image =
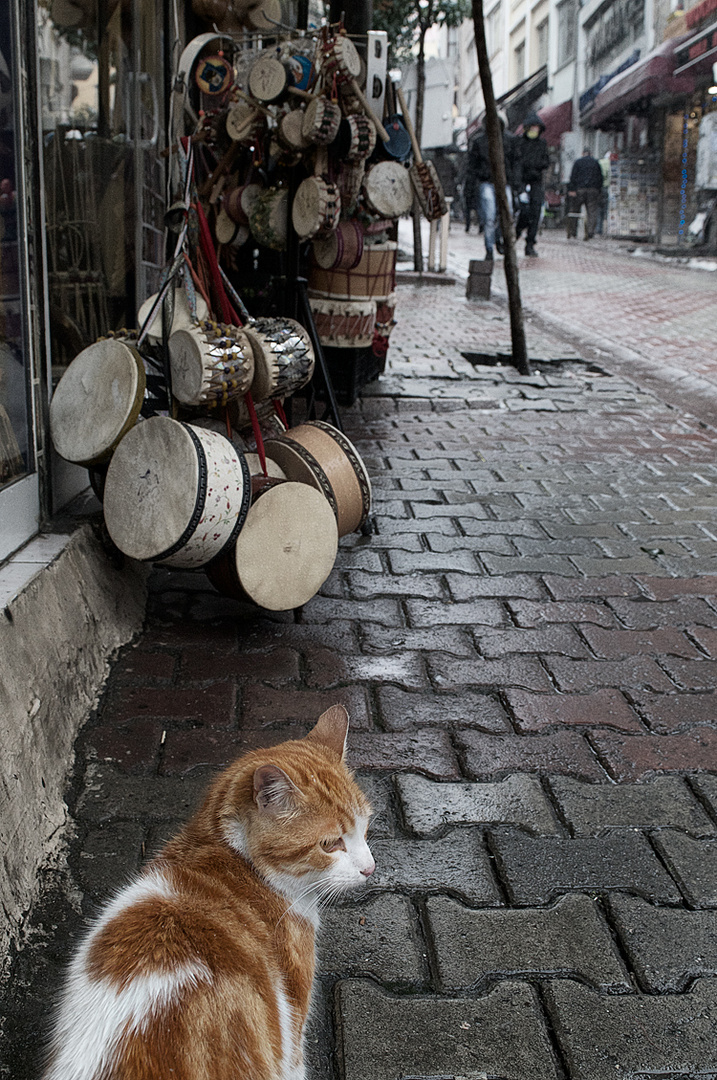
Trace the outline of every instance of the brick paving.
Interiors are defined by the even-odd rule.
[[[309,1080],[454,1076],[508,1080],[605,1080],[614,1077],[717,1077],[717,713],[714,708],[717,644],[717,431],[620,374],[596,371],[561,334],[534,320],[528,326],[530,353],[544,358],[530,378],[503,367],[473,367],[460,353],[504,348],[506,325],[502,303],[470,304],[459,287],[403,287],[387,373],[344,418],[374,479],[373,535],[344,538],[335,571],[301,616],[252,612],[216,595],[202,575],[155,570],[145,632],[117,659],[98,707],[80,735],[69,800],[68,864],[53,871],[1,1007],[7,1027],[0,1074],[20,1080],[37,1075],[37,1047],[60,968],[87,915],[185,818],[216,769],[246,749],[304,733],[325,706],[340,700],[351,712],[350,758],[377,809],[371,835],[378,868],[368,893],[326,912],[310,1050]]]

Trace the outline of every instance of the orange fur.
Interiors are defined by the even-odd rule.
[[[197,814],[149,865],[124,903],[122,894],[95,927],[74,965],[45,1080],[303,1080],[302,1035],[309,1009],[314,970],[313,895],[359,884],[374,868],[362,834],[371,808],[342,760],[348,717],[340,706],[325,713],[308,737],[247,754],[218,776]],[[117,1009],[114,1042],[108,1036],[106,1056],[86,1061],[80,1047],[68,1046],[86,1021],[84,1003],[71,1000],[75,994],[87,997],[87,1007]],[[66,1063],[79,1061],[75,1071]],[[309,887],[309,900],[300,896]]]

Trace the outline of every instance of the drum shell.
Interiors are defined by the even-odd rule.
[[[304,605],[317,593],[333,569],[338,547],[338,532],[334,515],[323,497],[311,488],[299,483],[274,479],[264,484],[253,500],[244,528],[232,550],[206,568],[207,575],[217,590],[240,601],[249,602],[269,610],[290,610]]]
[[[429,222],[441,219],[447,212],[447,206],[441,182],[432,162],[425,161],[411,166],[410,173],[411,181],[423,214]]]
[[[356,531],[367,518],[371,508],[371,485],[367,471],[356,449],[347,437],[331,425],[315,420],[292,428],[285,435],[265,441],[265,453],[280,465],[288,478],[310,483],[325,493],[335,511],[340,537]],[[326,491],[327,483],[331,492],[331,498]]]
[[[173,394],[182,404],[196,406],[211,404],[224,404],[231,399],[243,396],[251,385],[254,375],[254,359],[252,347],[243,331],[237,327],[205,321],[171,335],[168,343],[171,369]]]
[[[50,429],[55,448],[60,456],[73,463],[88,466],[107,462],[125,435],[138,422],[146,390],[146,377],[143,360],[133,343],[117,338],[101,339],[80,352],[66,369],[50,401]]]
[[[362,227],[358,222],[352,220],[341,222],[330,236],[316,239],[313,244],[313,256],[318,267],[325,270],[337,269],[342,270],[352,270],[357,267],[362,257],[364,248],[364,235]]]
[[[382,244],[364,245],[362,256],[355,268],[348,270],[337,269],[325,270],[315,266],[310,268],[308,280],[311,293],[324,297],[328,296],[344,299],[372,299],[383,298],[391,294],[395,289],[397,245],[394,241]]]
[[[336,141],[336,154],[339,159],[351,162],[363,161],[369,157],[375,148],[377,136],[375,126],[365,114],[353,114],[344,117],[341,121]]]
[[[353,301],[311,297],[309,301],[318,334],[322,345],[344,348],[357,348],[369,346],[373,339],[376,320],[376,301],[372,300]]]
[[[104,495],[105,521],[112,540],[124,554],[142,561],[157,562],[177,568],[192,569],[204,566],[235,540],[245,521],[250,501],[250,480],[248,467],[242,454],[223,435],[164,417],[154,417],[140,424],[123,442],[121,455],[115,454],[107,473]]]
[[[301,324],[294,320],[283,317],[279,318],[259,318],[246,325],[243,330],[250,342],[254,353],[254,379],[251,386],[251,392],[255,405],[270,399],[282,399],[296,392],[308,383],[313,375],[315,360],[314,351],[309,334]]]

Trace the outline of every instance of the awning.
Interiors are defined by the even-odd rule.
[[[569,100],[558,105],[546,107],[538,110],[538,115],[545,125],[544,137],[549,145],[559,147],[561,134],[572,130],[573,101]]]
[[[679,95],[693,93],[695,86],[694,77],[689,74],[675,76],[676,53],[685,37],[667,40],[644,58],[610,81],[597,96],[589,120],[591,127],[597,127],[618,113],[626,112],[639,101],[664,94]]]
[[[504,109],[507,115],[509,130],[514,130],[516,126],[522,122],[533,104],[548,90],[547,66],[544,66],[496,100],[498,107]]]

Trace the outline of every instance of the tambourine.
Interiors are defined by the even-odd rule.
[[[122,439],[138,421],[146,391],[146,378],[143,360],[132,339],[108,338],[96,342],[80,352],[67,367],[52,396],[49,412],[51,437],[58,454],[67,461],[88,466],[107,462]]]
[[[234,74],[232,65],[223,57],[218,55],[213,55],[202,58],[197,65],[195,73],[195,82],[202,93],[212,96],[218,96],[226,92],[232,84]]]
[[[338,548],[338,532],[334,514],[323,495],[306,484],[272,479],[259,486],[242,529],[233,548],[205,570],[209,579],[220,593],[274,611],[290,610],[303,606],[317,593],[332,571]]]
[[[292,206],[292,223],[297,234],[303,241],[319,234],[330,232],[338,226],[341,209],[341,201],[338,187],[323,176],[311,176],[304,180],[297,189]]]
[[[246,519],[250,501],[250,476],[244,457],[227,438],[216,432],[163,417],[153,417],[138,425],[122,440],[108,468],[104,491],[104,515],[109,534],[120,551],[132,558],[188,569],[204,566],[235,541]]]
[[[316,96],[307,105],[302,124],[302,133],[307,142],[322,145],[328,145],[333,142],[338,132],[342,116],[340,106],[335,102],[323,96]]]
[[[309,382],[313,374],[315,359],[310,336],[303,326],[293,319],[281,317],[277,318],[260,318],[252,320],[243,329],[252,346],[254,357],[254,378],[251,385],[252,398],[257,404],[270,399],[282,399],[295,393]]]
[[[339,536],[343,536],[358,529],[371,511],[371,484],[366,468],[356,448],[342,432],[327,423],[315,420],[290,429],[285,435],[265,440],[265,453],[279,464],[289,478],[312,486],[323,492],[336,514]]]
[[[172,380],[173,396],[186,405],[221,404],[244,395],[251,385],[254,375],[254,358],[252,348],[241,328],[206,321],[187,330],[181,330],[171,336],[168,343]]]

